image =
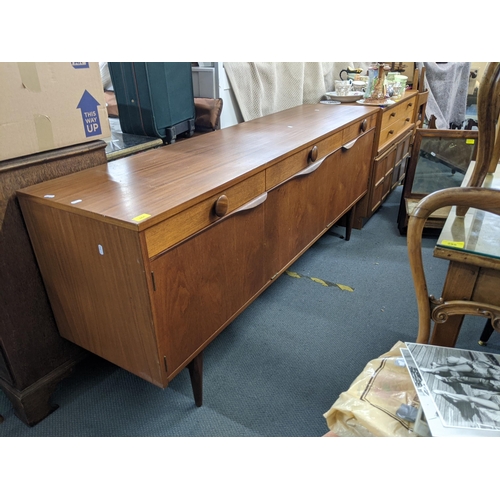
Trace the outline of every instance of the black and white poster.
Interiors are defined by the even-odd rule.
[[[495,354],[423,344],[405,343],[414,363],[407,363],[411,377],[420,395],[425,395],[427,399],[431,398],[436,411],[428,413],[431,406],[427,405],[426,417],[430,425],[437,412],[443,427],[456,430],[458,436],[462,431],[471,436],[470,430],[477,430],[472,435],[493,434],[500,433],[500,356]]]

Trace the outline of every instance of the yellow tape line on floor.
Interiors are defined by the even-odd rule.
[[[344,285],[336,283],[329,282],[318,278],[306,276],[307,275],[301,275],[295,272],[286,270],[286,274],[289,276],[293,278],[305,278],[309,279],[326,287],[335,286],[341,289],[342,290],[352,292],[354,291],[354,289],[346,285]]]

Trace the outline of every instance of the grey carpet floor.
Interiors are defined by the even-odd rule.
[[[60,408],[30,429],[15,416],[6,396],[0,392],[0,412],[6,420],[0,425],[0,436],[25,437],[88,436],[201,437],[209,436],[268,437],[303,437],[320,436],[328,430],[323,415],[369,361],[387,351],[398,341],[415,341],[418,322],[415,299],[407,257],[406,238],[399,234],[396,223],[401,191],[399,187],[360,231],[354,229],[349,243],[343,239],[344,229],[336,226],[311,247],[290,269],[297,277],[284,274],[253,303],[206,349],[204,359],[204,405],[198,409],[194,404],[188,373],[185,369],[164,391],[125,371],[91,355],[79,365],[74,374],[60,383],[52,399]],[[447,262],[431,257],[436,235],[424,237],[424,258],[431,292],[439,296],[447,266]],[[466,318],[456,347],[480,349],[477,342],[485,321],[477,318]],[[500,353],[500,336],[494,334],[486,350]],[[327,286],[310,278],[323,280]],[[337,285],[350,286],[350,291]]]

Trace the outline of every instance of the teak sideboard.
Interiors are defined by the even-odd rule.
[[[186,366],[190,371],[196,405],[202,405],[202,352],[208,344],[294,261],[366,194],[377,115],[376,107],[315,105],[299,106],[195,138],[111,162],[17,191],[22,211],[61,336],[152,383],[163,388]]]

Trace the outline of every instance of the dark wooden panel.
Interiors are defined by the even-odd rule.
[[[0,340],[5,354],[8,358],[10,374],[16,388],[21,390],[29,386],[78,352],[76,347],[60,338],[54,320],[16,196],[16,190],[50,179],[96,166],[105,160],[105,142],[99,142],[58,150],[0,163],[0,284]]]
[[[55,408],[48,401],[56,384],[70,372],[73,366],[86,352],[60,337],[54,319],[26,229],[16,194],[17,190],[35,184],[99,165],[105,161],[105,144],[102,140],[94,142],[0,162],[0,366],[0,385],[11,401],[18,416],[28,425],[33,425],[48,415]]]

